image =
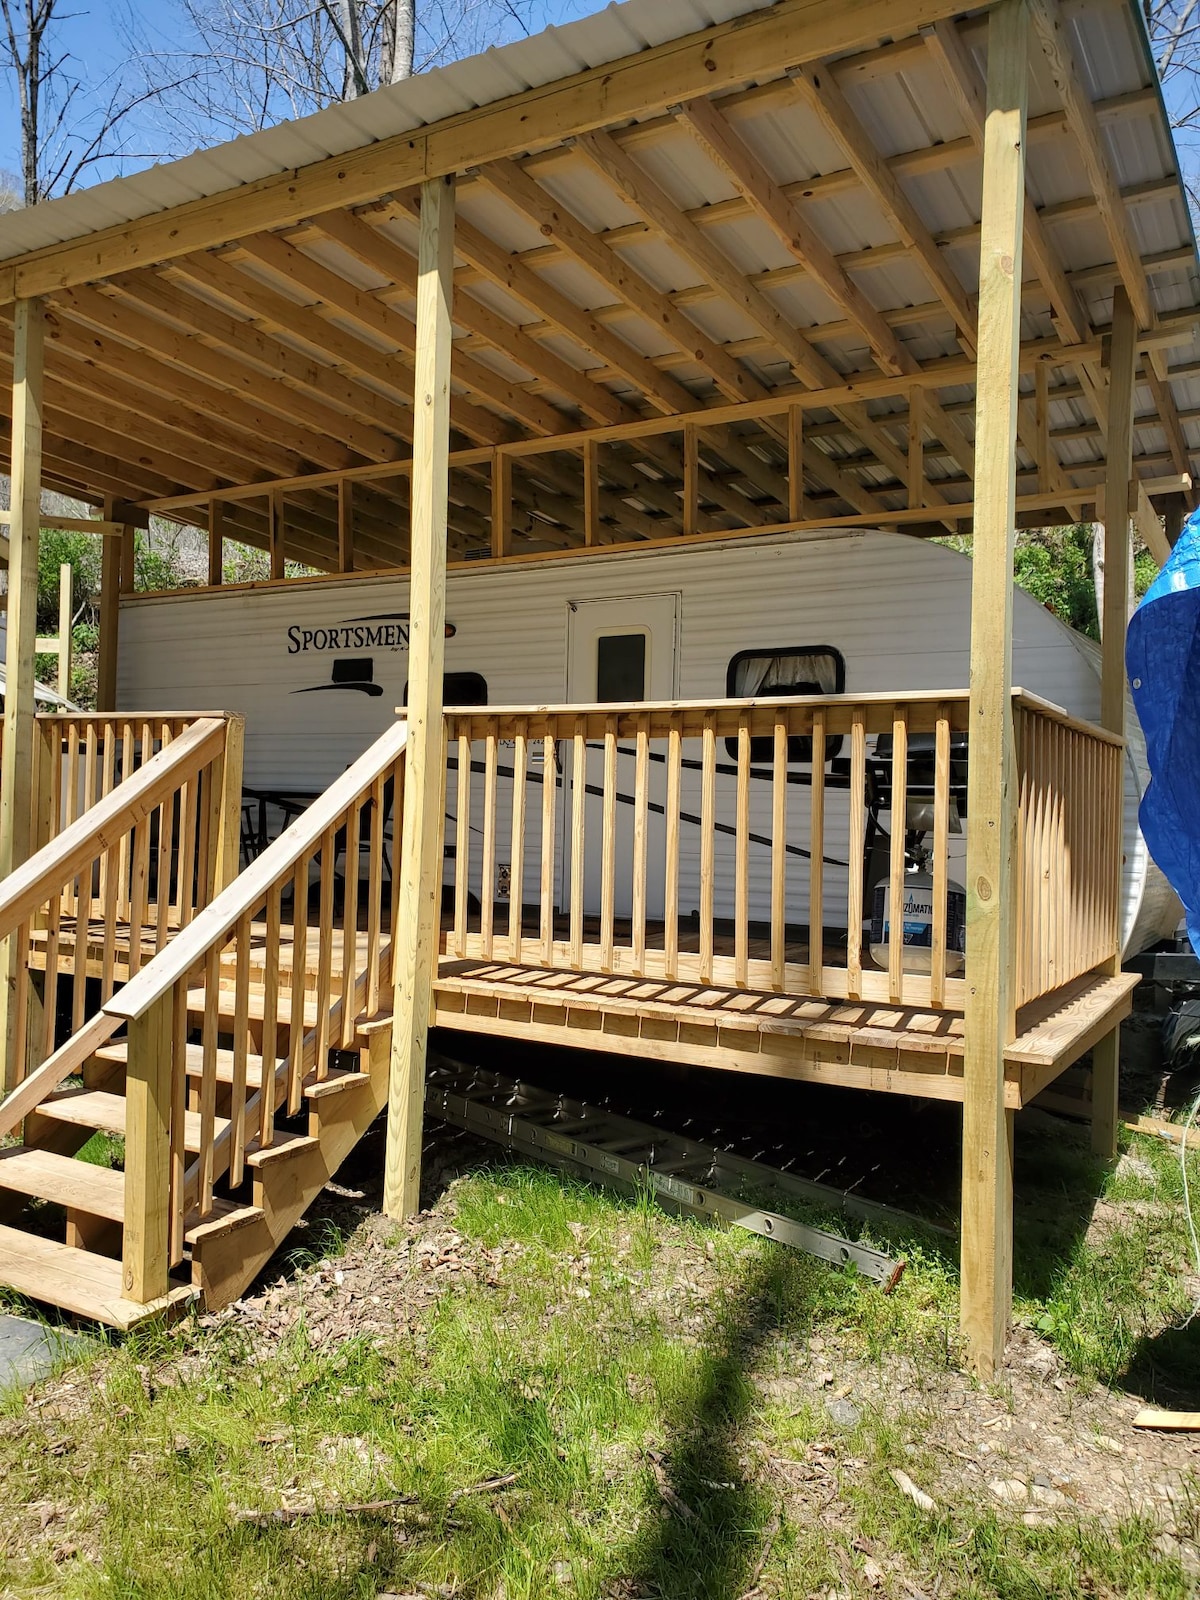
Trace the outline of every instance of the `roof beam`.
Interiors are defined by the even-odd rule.
[[[467,328],[577,404],[597,423],[616,423],[633,419],[634,412],[610,391],[554,353],[540,348],[523,330],[468,294],[455,294],[454,322]],[[387,280],[407,296],[415,295],[417,274],[416,257],[360,217],[345,211],[325,214],[309,227],[334,242]],[[377,293],[382,299],[388,292],[380,289]]]
[[[973,355],[976,347],[976,314],[969,295],[934,241],[932,232],[876,147],[844,95],[831,68],[826,63],[798,65],[790,74],[803,99],[841,146],[860,182],[870,193],[902,241],[919,260],[937,295],[953,320],[965,349]]]
[[[404,352],[410,359],[416,357],[417,333],[415,323],[383,304],[370,292],[359,288],[278,235],[257,234],[238,241],[228,254],[235,259],[240,256],[264,265],[290,285],[316,297],[318,315],[332,312],[350,320],[364,331]],[[564,414],[476,361],[460,354],[454,364],[456,377],[468,390],[517,417],[524,425],[539,433],[554,434],[569,420]]]
[[[216,294],[245,313],[262,330],[289,333],[334,361],[338,367],[367,379],[384,391],[383,396],[411,413],[414,376],[411,363],[398,354],[389,354],[328,322],[311,307],[302,305],[243,271],[224,257],[200,254],[179,259],[168,268],[171,280],[183,279]],[[452,414],[456,425],[468,438],[491,446],[511,437],[511,429],[499,416],[458,396],[452,396]]]

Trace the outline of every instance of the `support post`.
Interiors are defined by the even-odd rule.
[[[384,1212],[398,1220],[418,1210],[427,1039],[438,943],[442,877],[442,796],[444,765],[443,680],[455,192],[452,176],[422,184],[419,239],[411,522],[410,637],[408,716],[400,888],[396,924],[392,931],[394,1000],[384,1197]],[[497,453],[495,471],[502,471],[503,453]]]
[[[27,859],[32,844],[35,713],[34,683],[37,634],[37,579],[41,486],[44,308],[41,299],[19,300],[14,307],[9,576],[5,671],[6,687],[3,729],[3,760],[0,764],[0,880]],[[22,1024],[16,1014],[18,942],[10,937],[1,948],[0,1005],[4,1049],[4,1090],[14,1087],[22,1068],[15,1055]]]
[[[210,815],[209,838],[212,842],[212,857],[209,867],[209,899],[213,898],[229,885],[238,874],[240,866],[240,851],[243,775],[244,735],[244,716],[232,713],[226,718],[224,747],[210,767]]]
[[[62,698],[69,698],[72,662],[73,586],[72,566],[64,562],[60,565],[59,586],[59,617],[57,689]]]
[[[119,535],[105,535],[102,540],[99,628],[99,653],[97,683],[97,711],[110,712],[116,710],[119,640],[120,598],[123,593],[132,592],[134,585],[134,528],[126,524]],[[102,516],[107,523],[115,520],[116,502],[110,495],[104,502]]]
[[[122,1297],[143,1304],[165,1297],[168,1289],[169,1255],[170,1119],[173,1060],[172,1035],[174,991],[170,991],[130,1024],[125,1102],[126,1108],[124,1220],[122,1255]]]
[[[1104,522],[1104,585],[1102,626],[1101,723],[1109,731],[1124,738],[1126,685],[1125,648],[1129,601],[1128,594],[1132,562],[1130,515],[1131,508],[1134,389],[1137,354],[1137,328],[1128,293],[1120,283],[1115,289],[1111,338],[1108,353],[1108,411]],[[1092,1051],[1092,1111],[1091,1140],[1093,1152],[1109,1160],[1116,1155],[1118,1125],[1120,1033],[1119,1024],[1095,1044]],[[1108,964],[1112,972],[1120,971],[1120,949]],[[1119,849],[1110,867],[1115,874],[1122,870]],[[1119,943],[1119,927],[1112,930],[1115,943]]]
[[[213,497],[209,503],[208,550],[208,583],[210,587],[219,587],[223,579],[223,557],[224,541],[223,532],[224,504],[219,498]]]
[[[961,1323],[971,1366],[989,1379],[1002,1361],[1012,1305],[1012,1191],[1011,1114],[1005,1107],[1005,1049],[1014,1031],[1015,887],[1013,867],[1015,764],[1012,689],[1012,594],[1027,82],[1028,18],[1025,0],[1002,0],[990,13],[980,258],[972,583],[964,1085],[962,1166]]]

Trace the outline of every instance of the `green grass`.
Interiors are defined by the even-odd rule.
[[[1178,1564],[1157,1551],[1149,1524],[1074,1521],[1033,1528],[962,1493],[927,1518],[899,1493],[888,1473],[893,1465],[931,1483],[938,1374],[955,1363],[956,1281],[951,1264],[927,1245],[915,1252],[895,1294],[735,1231],[725,1234],[525,1168],[501,1166],[455,1185],[453,1224],[472,1250],[509,1246],[495,1287],[458,1287],[427,1304],[412,1332],[314,1350],[304,1321],[268,1348],[240,1321],[136,1337],[92,1357],[61,1404],[0,1409],[0,1585],[4,1595],[196,1600],[227,1596],[298,1600],[446,1593],[482,1600],[656,1596],[664,1600],[736,1600],[757,1583],[767,1597],[866,1592],[863,1552],[939,1600],[1044,1600],[1073,1593],[1177,1598],[1191,1592]],[[1112,1377],[1167,1327],[1183,1303],[1167,1269],[1180,1260],[1172,1220],[1153,1219],[1161,1244],[1147,1255],[1151,1218],[1139,1214],[1100,1251],[1080,1243],[1075,1203],[1094,1170],[1084,1155],[1030,1144],[1021,1160],[1059,1205],[1057,1230],[1031,1242],[1020,1307],[1087,1377]],[[833,1443],[821,1396],[789,1385],[816,1335],[859,1364],[906,1354],[923,1376],[908,1405],[885,1414],[864,1404],[859,1425]],[[1109,1193],[1142,1205],[1173,1197],[1172,1154],[1138,1142],[1139,1167],[1109,1180]],[[261,1526],[241,1515],[300,1503],[320,1514]],[[405,1240],[399,1233],[379,1256],[381,1275],[399,1269]],[[411,1502],[380,1514],[347,1512],[346,1506],[404,1496]],[[797,1499],[788,1471],[828,1461]],[[306,1257],[335,1259],[341,1240],[325,1232]],[[512,1475],[513,1483],[486,1493],[459,1493]]]

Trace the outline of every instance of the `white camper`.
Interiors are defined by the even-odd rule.
[[[446,593],[445,704],[530,705],[792,695],[964,689],[968,679],[970,560],[943,546],[876,530],[741,538],[673,551],[659,549],[649,564],[635,551],[451,568]],[[300,799],[323,790],[381,732],[405,701],[408,674],[406,577],[357,577],[130,598],[122,606],[119,704],[131,710],[221,708],[246,714],[246,784],[262,792]],[[1018,589],[1014,609],[1014,682],[1085,720],[1099,715],[1099,663],[1095,647]],[[1172,932],[1180,915],[1178,902],[1148,857],[1136,820],[1147,776],[1140,732],[1130,710],[1125,784],[1123,941],[1130,953]],[[762,781],[752,795],[751,918],[769,916],[770,784]],[[851,828],[837,802],[838,740],[830,740],[825,849],[831,862],[844,864]],[[808,804],[802,797],[789,807],[788,850],[805,855]],[[718,771],[718,829],[733,822],[733,770],[726,760]],[[804,797],[811,753],[799,739],[789,757],[789,788]],[[653,786],[666,783],[661,770],[651,773],[649,880],[663,846]],[[684,851],[680,909],[698,905],[697,870]],[[683,822],[699,810],[699,773],[684,770]],[[788,922],[806,922],[806,875],[800,873],[788,909]],[[558,852],[557,904],[567,910],[569,839]],[[892,828],[886,792],[877,794],[867,833]],[[826,898],[824,920],[830,928],[847,925],[843,900]],[[623,751],[619,788],[624,798],[632,788],[633,751]],[[496,861],[498,899],[513,893],[502,854]],[[952,838],[951,872],[962,876],[963,835]],[[525,862],[525,892],[536,900],[536,863]],[[588,769],[589,806],[599,809],[597,777]],[[628,806],[618,807],[619,836],[632,829]],[[590,876],[584,883],[585,912],[598,891]],[[717,881],[718,915],[733,886]],[[567,763],[553,777],[564,786],[576,780]],[[618,879],[616,912],[630,890]],[[541,784],[546,775],[532,766],[528,781]]]

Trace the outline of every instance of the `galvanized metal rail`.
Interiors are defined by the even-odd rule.
[[[431,1056],[427,1075],[426,1108],[429,1115],[584,1178],[626,1190],[649,1189],[661,1203],[746,1229],[839,1266],[853,1265],[864,1276],[884,1284],[897,1280],[904,1263],[869,1247],[736,1197],[739,1192],[821,1205],[860,1219],[931,1228],[924,1220],[824,1184],[786,1173],[583,1102],[478,1068]]]

